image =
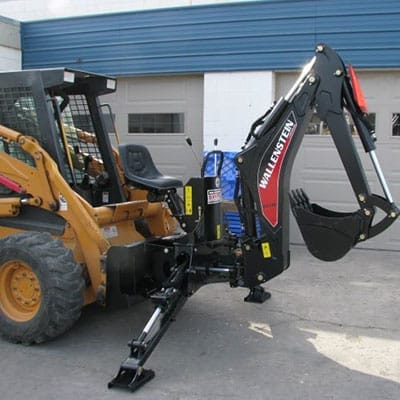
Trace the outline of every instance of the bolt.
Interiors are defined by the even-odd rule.
[[[364,209],[364,213],[366,216],[370,216],[371,215],[371,211],[368,209]]]
[[[335,71],[335,76],[338,77],[342,76],[343,72],[342,71],[338,69],[338,70]]]
[[[392,218],[396,218],[397,216],[396,212],[392,211],[390,214],[391,219]]]
[[[52,211],[54,211],[58,210],[59,207],[57,203],[53,202],[52,202],[48,204],[50,205],[49,206]]]
[[[186,228],[186,223],[184,222],[181,224],[182,228]]]
[[[14,290],[12,291],[17,291],[19,289],[16,287],[11,288]]]
[[[22,274],[23,277],[26,277],[27,275],[26,271],[25,273],[24,271]]]
[[[38,291],[39,293],[40,289],[39,287],[35,287],[34,289],[37,293]]]
[[[242,164],[244,161],[243,157],[238,157],[237,162],[240,164]]]
[[[366,200],[365,195],[361,194],[360,195],[359,193],[358,198],[361,202],[365,202]]]
[[[37,300],[37,298],[33,297],[32,300],[34,302],[38,301]]]
[[[22,300],[21,296],[17,296],[16,299],[17,300],[19,301]]]
[[[164,248],[164,253],[167,254],[169,253],[169,249],[168,248]]]
[[[314,84],[316,81],[316,80],[315,76],[310,76],[309,81],[310,84]]]
[[[261,273],[257,275],[257,280],[261,282],[261,280],[262,282],[264,278],[263,273],[262,275]]]
[[[364,234],[360,234],[359,239],[361,240],[365,240],[366,239],[366,235]]]
[[[322,45],[317,45],[316,48],[316,52],[321,53],[324,51],[324,46]]]
[[[245,245],[245,250],[248,251],[252,250],[251,249],[251,246],[248,244]]]

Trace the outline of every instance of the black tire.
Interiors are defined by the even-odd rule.
[[[12,342],[25,344],[40,343],[59,336],[72,326],[79,319],[83,302],[83,296],[84,280],[82,276],[81,266],[74,261],[72,251],[64,247],[62,241],[51,237],[48,233],[30,232],[24,232],[11,235],[0,240],[0,277],[2,269],[14,262],[20,261],[22,265],[28,266],[36,276],[40,286],[40,300],[34,315],[27,320],[18,320],[5,311],[4,304],[0,304],[0,333],[3,337]]]

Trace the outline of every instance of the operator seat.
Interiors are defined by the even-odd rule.
[[[148,149],[144,145],[130,144],[121,144],[118,148],[125,176],[134,186],[151,191],[166,192],[183,186],[183,182],[180,180],[174,177],[162,175],[155,165]]]

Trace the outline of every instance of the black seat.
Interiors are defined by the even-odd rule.
[[[136,186],[149,190],[165,191],[177,188],[183,186],[183,182],[174,177],[162,175],[156,167],[148,150],[145,146],[134,144],[123,144],[119,146],[119,152],[125,176],[130,182]]]

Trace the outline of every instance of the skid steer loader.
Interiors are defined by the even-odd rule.
[[[98,97],[116,91],[116,81],[109,77],[70,69],[30,70],[0,74],[0,333],[12,342],[39,343],[60,335],[76,322],[84,305],[96,302],[102,305],[121,303],[127,295],[140,294],[150,297],[156,308],[140,335],[129,343],[130,353],[108,387],[123,387],[134,391],[155,375],[143,366],[176,314],[188,298],[201,286],[211,282],[228,282],[233,287],[247,287],[250,291],[245,301],[262,303],[270,296],[261,285],[289,268],[289,205],[297,219],[306,244],[313,255],[328,262],[339,259],[358,243],[373,237],[389,227],[399,215],[375,154],[375,135],[367,120],[362,95],[353,69],[347,70],[339,56],[327,45],[318,45],[315,54],[285,97],[281,98],[253,124],[242,149],[236,156],[237,175],[235,202],[243,227],[243,235],[237,236],[225,229],[222,216],[220,174],[223,158],[219,152],[213,153],[219,164],[214,175],[207,177],[203,168],[199,177],[192,178],[184,185],[180,180],[160,174],[146,148],[135,144],[120,144],[116,150],[111,146],[106,123],[107,114]],[[331,211],[312,203],[301,188],[288,194],[292,164],[314,110],[329,127],[360,208],[352,214]],[[371,193],[343,109],[350,113],[365,150],[370,156],[383,190],[381,195]],[[178,189],[183,187],[183,200],[178,195]],[[375,221],[378,211],[384,215]]]

